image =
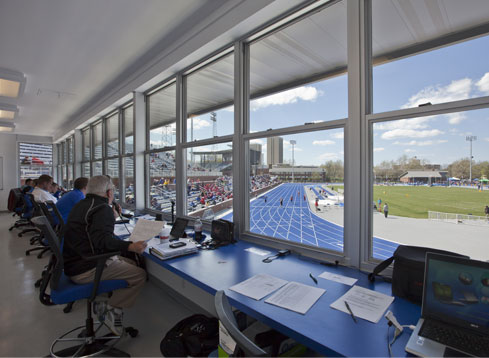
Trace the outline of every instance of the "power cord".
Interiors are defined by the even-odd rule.
[[[291,254],[291,251],[287,249],[283,249],[278,251],[277,254],[270,256],[262,260],[262,262],[267,263],[269,263],[278,258],[278,257],[287,256]]]
[[[390,310],[383,316],[386,318],[388,322],[387,335],[387,345],[388,343],[389,356],[392,357],[392,346],[396,340],[403,332],[403,328],[408,328],[414,331],[415,327],[414,325],[400,325],[396,318]],[[394,335],[392,341],[389,341],[389,328],[394,325],[395,330]]]

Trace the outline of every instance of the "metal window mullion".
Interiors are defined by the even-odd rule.
[[[266,137],[286,135],[290,135],[300,133],[305,133],[315,131],[336,129],[344,127],[347,122],[347,118],[343,119],[340,119],[329,121],[325,123],[321,122],[322,123],[305,124],[291,127],[281,128],[250,133],[243,135],[244,139],[249,140],[261,138]]]
[[[176,216],[182,216],[186,214],[186,194],[185,190],[186,162],[186,158],[182,144],[186,138],[186,78],[180,74],[176,76],[176,138],[175,161],[176,191]]]
[[[227,136],[223,136],[212,138],[207,139],[192,141],[193,142],[182,143],[181,147],[185,149],[187,148],[203,146],[217,144],[228,142],[232,142],[235,138],[234,135],[225,135]]]

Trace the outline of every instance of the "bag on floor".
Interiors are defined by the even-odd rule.
[[[399,297],[407,299],[417,304],[421,304],[422,300],[424,280],[425,262],[426,253],[429,252],[446,255],[469,258],[466,256],[447,251],[423,247],[409,246],[399,245],[392,257],[389,258],[379,264],[374,268],[373,272],[369,274],[368,279],[373,283],[376,276],[394,262],[392,279],[381,276],[386,282],[392,282],[392,294]]]
[[[219,342],[218,321],[216,318],[210,318],[200,314],[196,314],[186,318],[177,323],[174,327],[169,330],[163,339],[160,344],[160,350],[164,357],[184,357],[188,356],[195,357],[199,357],[208,356],[212,351],[216,350]]]

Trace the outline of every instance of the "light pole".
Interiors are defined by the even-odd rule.
[[[469,141],[470,143],[470,158],[469,156],[470,164],[470,173],[469,182],[471,185],[472,181],[472,157],[473,159],[472,152],[472,142],[476,140],[477,140],[477,136],[475,136],[469,135],[471,136],[466,136],[466,141]]]
[[[294,147],[296,143],[296,141],[294,140],[290,140],[290,144],[292,145],[292,182],[294,182]]]

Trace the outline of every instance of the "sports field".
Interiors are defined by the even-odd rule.
[[[343,251],[343,243],[344,231],[343,226],[338,225],[316,215],[311,209],[308,201],[304,199],[305,187],[311,187],[316,193],[320,188],[324,190],[325,186],[309,184],[299,184],[287,183],[279,186],[254,200],[250,204],[250,231],[256,233],[277,238],[336,251]],[[383,260],[391,256],[399,244],[373,237],[373,257]],[[232,219],[232,213],[222,217],[228,220]]]
[[[480,216],[484,216],[484,207],[489,204],[489,190],[484,190],[480,192],[476,189],[453,187],[402,186],[378,186],[374,186],[373,199],[377,205],[377,199],[381,198],[382,204],[387,202],[389,207],[389,215],[417,218],[428,218],[428,211],[433,211]]]

